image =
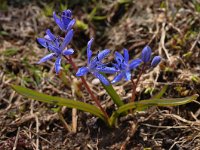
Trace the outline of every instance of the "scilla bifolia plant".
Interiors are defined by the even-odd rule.
[[[157,66],[161,60],[161,56],[155,56],[151,61],[151,49],[149,46],[145,46],[141,53],[141,57],[133,60],[129,60],[129,54],[127,49],[123,49],[123,56],[120,52],[115,52],[114,61],[105,63],[104,58],[110,54],[110,50],[106,49],[99,52],[96,56],[92,57],[92,52],[91,48],[94,39],[93,38],[88,42],[87,47],[87,65],[80,68],[74,63],[72,56],[74,50],[68,46],[72,38],[74,33],[72,28],[75,23],[75,19],[72,18],[71,10],[65,10],[58,16],[54,11],[53,16],[56,23],[59,27],[65,34],[65,37],[55,36],[48,28],[46,31],[46,35],[42,38],[38,38],[37,41],[44,47],[48,49],[50,53],[41,59],[37,64],[43,63],[54,58],[55,60],[55,71],[57,75],[61,70],[61,59],[64,57],[74,70],[76,72],[76,76],[80,78],[84,86],[87,90],[90,95],[92,100],[95,102],[96,106],[82,102],[58,97],[55,97],[40,93],[24,87],[13,85],[14,90],[21,94],[25,96],[39,101],[53,104],[62,106],[66,106],[70,108],[76,108],[90,113],[98,117],[104,121],[108,126],[113,127],[117,122],[117,118],[121,115],[125,115],[129,112],[133,112],[133,110],[142,110],[151,106],[175,106],[185,104],[194,100],[199,96],[195,94],[195,95],[183,98],[171,99],[160,99],[167,88],[164,88],[155,96],[151,99],[147,100],[141,100],[135,103],[136,89],[143,73],[147,71],[149,68],[153,68]],[[84,77],[89,73],[90,73],[94,76],[100,80],[104,88],[110,96],[116,106],[116,111],[115,109],[110,117],[105,108],[103,108],[101,104],[99,99],[95,96],[87,82]],[[132,97],[129,103],[125,104],[121,99],[114,89],[111,84],[114,84],[124,79],[132,82]],[[115,76],[113,80],[109,81],[106,74],[114,74]],[[133,70],[140,69],[139,73],[136,78],[133,74]]]

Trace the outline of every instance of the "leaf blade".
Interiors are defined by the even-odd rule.
[[[102,85],[106,91],[110,96],[114,103],[119,107],[123,105],[124,105],[124,104],[120,97],[116,92],[111,84],[108,86],[107,86],[103,84]]]
[[[157,94],[152,97],[154,98],[161,98],[166,91],[168,87],[168,85],[165,85],[161,90],[161,91],[157,93]]]
[[[106,122],[106,120],[103,114],[99,109],[98,107],[88,104],[78,101],[76,101],[68,99],[52,96],[35,91],[21,86],[16,85],[12,85],[12,87],[15,91],[24,96],[28,98],[29,98],[42,102],[53,104],[55,105],[66,106],[70,108],[76,108],[80,110],[88,112],[100,118]]]
[[[168,106],[176,106],[185,104],[194,101],[192,100],[196,100],[199,96],[198,94],[194,94],[194,95],[182,98],[169,98],[161,99],[155,98],[148,100],[143,100],[136,102],[132,102],[124,105],[118,108],[119,109],[115,111],[110,118],[109,122],[111,125],[112,126],[115,122],[115,121],[119,115],[127,111],[132,109],[136,109],[136,110],[141,108],[153,106],[163,106],[161,107]]]

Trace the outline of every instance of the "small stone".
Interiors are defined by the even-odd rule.
[[[95,78],[95,79],[92,80],[92,84],[95,85],[96,85],[100,84],[100,80]]]

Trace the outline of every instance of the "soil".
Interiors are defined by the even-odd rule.
[[[163,59],[159,66],[147,72],[141,77],[141,81],[137,89],[137,101],[150,98],[157,93],[166,85],[169,85],[163,97],[168,98],[178,98],[200,93],[200,0],[194,0],[190,1],[182,0],[169,0],[163,1],[159,0],[145,1],[122,1],[124,0],[112,1],[107,0],[99,1],[70,1],[66,2],[62,1],[57,2],[37,1],[17,1],[19,0],[7,1],[3,0],[0,10],[0,130],[0,150],[32,150],[36,149],[47,150],[91,150],[95,149],[104,150],[144,150],[200,150],[200,97],[195,101],[185,105],[174,107],[152,107],[144,111],[138,112],[119,118],[118,123],[115,128],[109,128],[99,119],[88,113],[77,111],[77,127],[73,128],[75,131],[69,131],[57,112],[61,108],[61,115],[69,126],[73,126],[72,115],[73,110],[65,107],[60,108],[56,106],[35,101],[21,96],[12,90],[11,84],[21,85],[50,95],[73,99],[74,98],[89,103],[93,103],[86,91],[81,85],[79,80],[74,75],[72,68],[69,68],[70,71],[62,71],[62,76],[56,76],[53,66],[53,62],[48,62],[41,65],[36,64],[48,51],[40,47],[36,41],[36,37],[43,37],[47,28],[50,28],[55,34],[61,34],[60,30],[55,24],[52,18],[52,11],[60,12],[62,8],[67,7],[71,9],[74,17],[80,22],[74,27],[75,33],[71,46],[77,51],[74,56],[74,60],[78,66],[82,66],[86,64],[86,46],[88,41],[91,37],[95,38],[93,49],[94,54],[106,48],[110,49],[112,52],[117,51],[121,52],[124,47],[128,49],[130,54],[131,59],[140,57],[141,51],[145,45],[149,45],[152,49],[154,55],[160,55]],[[102,105],[109,113],[115,109],[115,105],[99,83],[92,75],[88,75],[86,79],[91,88],[101,101]],[[114,87],[126,103],[131,96],[131,82],[118,82]],[[80,95],[73,92],[77,87],[81,88]],[[108,60],[112,59],[114,55],[111,55]],[[138,73],[136,70],[135,74],[137,77]]]

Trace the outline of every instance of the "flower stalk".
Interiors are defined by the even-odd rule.
[[[87,90],[91,97],[95,102],[96,104],[100,109],[105,116],[105,117],[108,121],[109,117],[107,113],[103,107],[101,105],[99,100],[98,99],[93,93],[86,81],[84,77],[82,76],[80,77],[82,82]],[[72,57],[71,56],[67,57],[65,55],[65,57],[69,62],[77,73],[78,68],[74,62],[73,61]]]
[[[132,96],[130,102],[134,102],[135,101],[136,93],[136,89],[140,80],[141,77],[145,69],[145,66],[147,65],[143,64],[142,69],[141,69],[136,81],[134,81],[133,77],[131,78],[132,86]]]

